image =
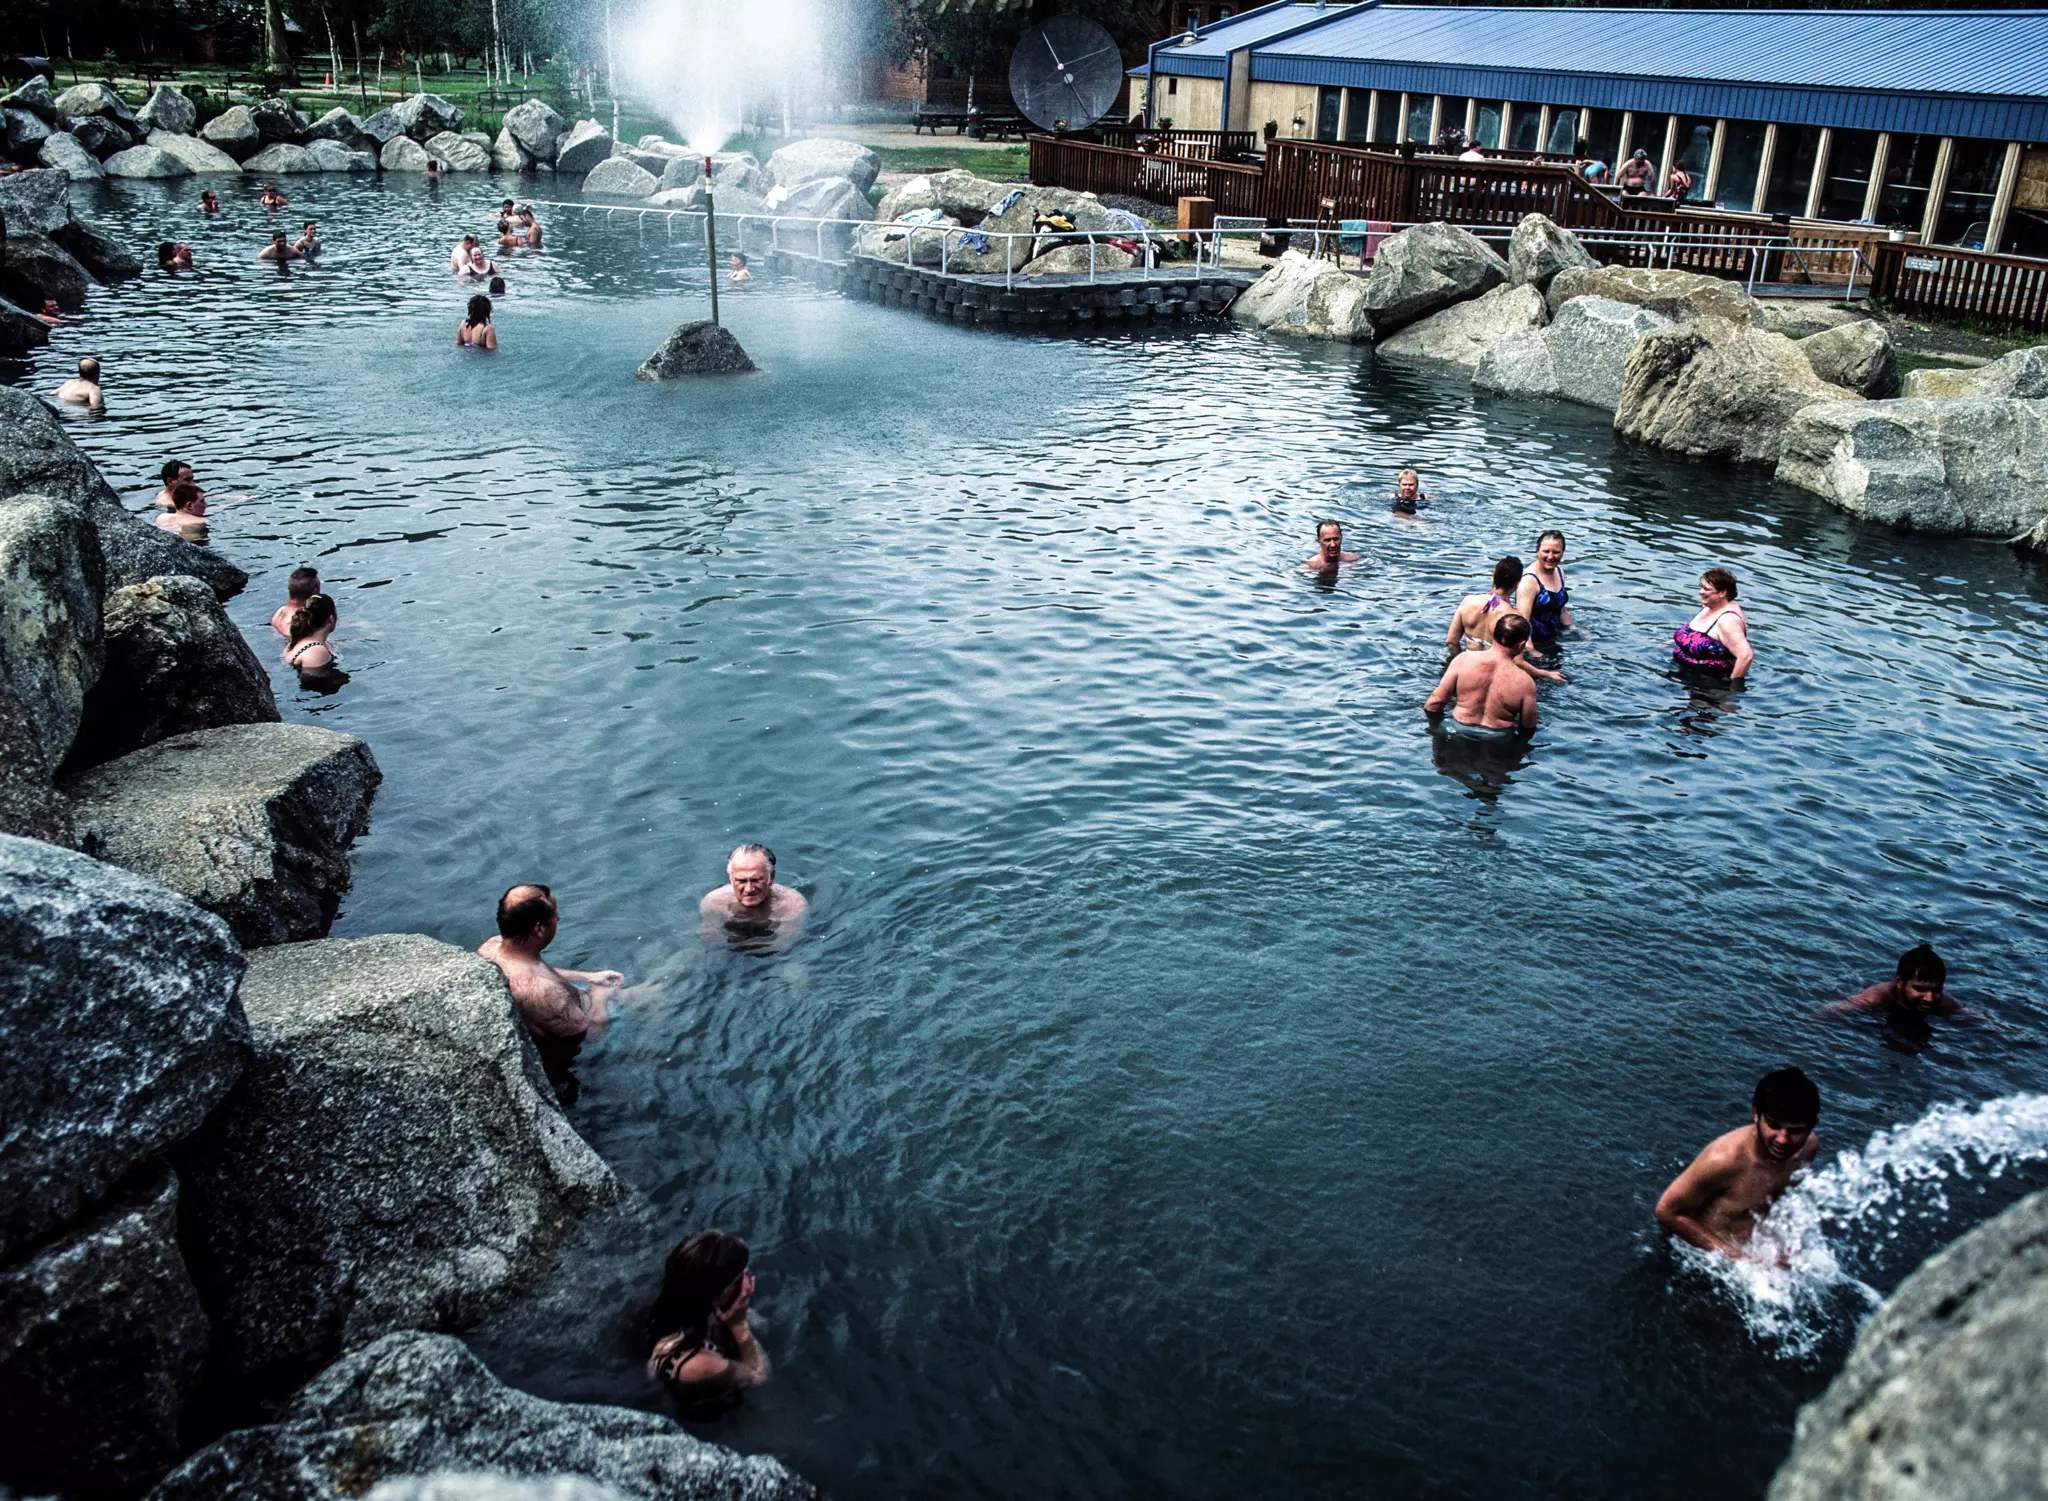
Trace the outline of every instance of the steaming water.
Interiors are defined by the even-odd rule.
[[[2035,1150],[2042,1072],[2045,579],[2000,547],[1872,530],[1753,476],[1669,464],[1616,441],[1593,414],[1481,401],[1456,381],[1217,328],[1077,339],[1001,338],[762,280],[723,302],[763,374],[712,387],[636,385],[628,374],[675,322],[704,311],[702,264],[661,230],[550,218],[550,253],[511,259],[498,358],[457,354],[446,249],[510,184],[292,181],[332,247],[329,265],[281,278],[253,262],[262,217],[236,181],[222,223],[195,219],[196,183],[112,185],[89,211],[125,239],[194,238],[202,273],[109,289],[22,378],[41,390],[81,351],[107,359],[110,415],[72,429],[139,508],[169,452],[190,456],[222,507],[215,534],[257,581],[229,610],[258,646],[291,566],[317,561],[340,605],[344,691],[312,699],[278,678],[285,714],[367,737],[386,774],[338,933],[414,930],[473,945],[510,880],[546,879],[565,903],[560,962],[671,977],[585,1056],[575,1123],[645,1200],[582,1238],[541,1300],[480,1340],[498,1370],[536,1392],[655,1406],[629,1329],[668,1242],[713,1218],[753,1239],[776,1382],[707,1433],[785,1458],[844,1496],[1686,1496],[1759,1491],[1866,1304],[1846,1282],[1795,1302],[1789,1343],[1663,1249],[1648,1217],[1655,1194],[1712,1135],[1744,1121],[1755,1077],[1788,1059],[1815,1074],[1827,1102],[1809,1202],[1842,1275],[1883,1292],[1951,1236],[2048,1179]],[[1507,757],[1432,742],[1418,715],[1453,599],[1546,524],[1564,528],[1580,632],[1533,746]],[[786,955],[722,954],[698,943],[693,906],[740,838],[765,838],[814,904],[810,932]],[[1813,1015],[1926,935],[1950,956],[1957,992],[1996,1021],[1913,1040]],[[1739,571],[1762,663],[1746,694],[1692,690],[1667,675],[1668,636],[1709,562]],[[1370,561],[1325,589],[1295,569],[1326,510]],[[1396,523],[1378,497],[1410,461],[1442,500],[1422,523]],[[2003,1172],[1959,1174],[1927,1140],[1963,1147],[2012,1121]]]

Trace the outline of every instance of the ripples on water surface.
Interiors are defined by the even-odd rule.
[[[1757,477],[1670,464],[1617,443],[1595,414],[1477,401],[1461,383],[1217,328],[1071,340],[978,334],[764,279],[725,306],[765,374],[720,385],[642,386],[629,373],[677,320],[701,314],[702,271],[660,231],[550,219],[552,253],[514,262],[497,359],[456,355],[446,247],[503,189],[298,178],[289,215],[323,219],[327,264],[283,279],[250,260],[262,239],[252,184],[235,184],[224,223],[199,223],[192,184],[120,186],[86,208],[133,241],[193,237],[203,271],[104,291],[31,370],[39,389],[81,351],[107,359],[110,416],[73,431],[139,508],[169,453],[193,458],[218,508],[216,538],[258,581],[230,610],[259,647],[290,567],[316,561],[340,605],[344,692],[315,700],[278,681],[286,712],[367,737],[387,774],[338,934],[414,929],[473,945],[506,883],[546,879],[565,906],[559,961],[673,977],[586,1055],[576,1124],[650,1201],[642,1227],[587,1237],[551,1297],[485,1340],[497,1368],[539,1392],[653,1405],[618,1310],[648,1293],[668,1240],[710,1218],[753,1239],[776,1383],[711,1431],[853,1495],[1677,1495],[1758,1489],[1843,1350],[1853,1308],[1810,1355],[1768,1347],[1649,1233],[1653,1195],[1711,1134],[1741,1122],[1758,1073],[1797,1059],[1824,1087],[1823,1157],[1945,1100],[1979,1102],[2040,1086],[2044,580],[2001,548],[1869,529]],[[1503,767],[1439,753],[1418,715],[1453,601],[1550,524],[1564,529],[1579,634],[1532,751]],[[2001,1025],[1898,1052],[1872,1028],[1810,1019],[1926,935]],[[706,952],[693,906],[742,838],[766,839],[815,906],[809,935],[780,958]],[[1666,674],[1666,642],[1711,562],[1739,573],[1761,661],[1747,694],[1693,694]],[[1928,1249],[2048,1175],[2026,1168],[1954,1188],[1952,1211],[1844,1254],[1887,1288]],[[1326,590],[1298,573],[1318,513],[1338,514],[1369,561]],[[1419,465],[1442,503],[1420,524],[1391,519],[1379,498],[1399,465]]]

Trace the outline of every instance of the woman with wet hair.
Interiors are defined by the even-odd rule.
[[[1699,587],[1700,608],[1690,621],[1673,632],[1673,657],[1679,666],[1695,673],[1736,682],[1745,679],[1755,657],[1747,633],[1746,617],[1737,601],[1737,580],[1730,571],[1716,566],[1701,575]]]
[[[1565,550],[1565,537],[1559,530],[1546,530],[1540,534],[1536,547],[1536,562],[1523,576],[1516,590],[1515,607],[1531,622],[1531,651],[1546,657],[1557,651],[1559,634],[1573,625],[1569,604],[1569,593],[1561,565]]]
[[[666,1259],[661,1290],[648,1322],[652,1346],[648,1369],[685,1404],[698,1405],[728,1400],[744,1388],[767,1381],[770,1363],[748,1324],[748,1311],[756,1280],[748,1269],[749,1249],[742,1239],[716,1229],[693,1233],[675,1246]]]
[[[302,685],[321,684],[347,679],[328,643],[328,637],[336,624],[338,613],[332,599],[323,593],[314,593],[290,615],[288,641],[283,660],[298,673]]]
[[[469,299],[466,318],[459,324],[455,334],[456,347],[496,351],[498,346],[494,328],[491,323],[493,305],[488,295],[476,294]]]

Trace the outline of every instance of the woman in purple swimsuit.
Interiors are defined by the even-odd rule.
[[[1733,574],[1724,568],[1711,568],[1702,575],[1699,588],[1701,607],[1689,623],[1673,632],[1673,657],[1680,666],[1738,681],[1746,676],[1754,660],[1741,607],[1736,602],[1737,582]]]

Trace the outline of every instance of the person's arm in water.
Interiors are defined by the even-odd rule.
[[[1743,680],[1752,665],[1754,654],[1747,635],[1745,622],[1739,612],[1731,611],[1723,615],[1716,627],[1723,645],[1732,653],[1734,660],[1730,675],[1731,682]]]
[[[1717,1141],[1703,1150],[1658,1199],[1653,1213],[1663,1229],[1699,1248],[1740,1260],[1743,1247],[1708,1228],[1702,1218],[1726,1189],[1737,1167],[1730,1153]]]
[[[1455,660],[1445,671],[1436,687],[1424,702],[1423,711],[1427,716],[1440,716],[1455,698],[1455,682],[1457,675],[1458,664]]]
[[[493,324],[485,323],[481,339],[481,346],[484,350],[495,352],[499,348]]]
[[[1828,1018],[1835,1018],[1882,1010],[1886,1007],[1894,982],[1887,981],[1871,985],[1852,996],[1821,1008],[1819,1015]]]
[[[1466,633],[1465,622],[1465,606],[1462,601],[1454,610],[1448,626],[1445,641],[1446,651],[1453,652],[1461,651]]]
[[[1517,708],[1517,718],[1520,730],[1525,734],[1532,733],[1537,729],[1540,718],[1538,700],[1533,681],[1525,681]],[[1514,661],[1527,672],[1533,671],[1520,656]]]

